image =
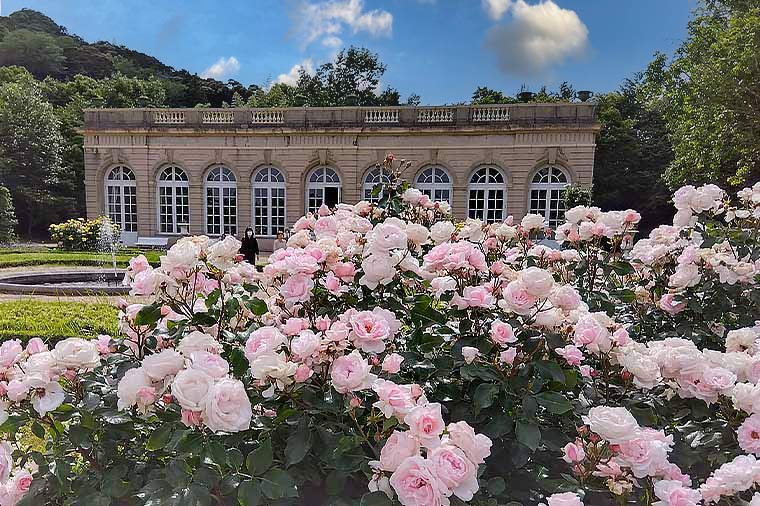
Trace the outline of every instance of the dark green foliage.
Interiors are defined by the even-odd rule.
[[[0,244],[9,243],[15,239],[16,233],[17,220],[15,214],[12,198],[8,189],[3,186],[0,186]]]

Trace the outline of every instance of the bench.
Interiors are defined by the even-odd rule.
[[[138,237],[135,246],[139,248],[167,248],[169,239],[165,237]]]

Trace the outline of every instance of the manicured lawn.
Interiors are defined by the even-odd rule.
[[[25,340],[32,337],[39,337],[51,343],[66,337],[92,337],[102,333],[113,335],[117,332],[117,310],[113,305],[106,303],[90,303],[66,301],[41,301],[24,299],[4,302],[0,302],[0,340],[15,338]]]
[[[111,265],[111,255],[94,252],[74,252],[51,249],[28,251],[13,249],[0,249],[0,268],[22,267],[44,265],[77,266],[105,267]],[[123,267],[127,265],[130,259],[141,252],[136,250],[120,251],[116,258],[118,267]],[[151,250],[143,252],[151,264],[158,265],[162,251]]]

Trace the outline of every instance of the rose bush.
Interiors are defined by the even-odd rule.
[[[548,232],[541,217],[529,215],[519,221],[454,223],[449,209],[394,176],[379,202],[325,208],[296,222],[286,248],[274,253],[261,273],[237,255],[239,244],[232,236],[213,244],[205,237],[181,238],[153,269],[143,257],[134,258],[126,275],[134,294],[152,298],[152,304],[121,304],[121,335],[90,341],[69,338],[50,350],[40,340],[4,342],[0,348],[2,430],[8,440],[0,446],[0,504],[131,505],[298,504],[439,506],[545,504],[549,506],[636,504],[667,506],[760,504],[760,402],[759,249],[760,183],[731,199],[715,186],[681,188],[675,195],[676,220],[634,243],[638,213],[576,206],[555,233],[563,249],[551,250],[539,242]],[[22,427],[43,440],[31,447],[19,437]],[[384,167],[394,175],[401,171],[391,156]]]

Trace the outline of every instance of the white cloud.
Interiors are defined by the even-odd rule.
[[[312,2],[303,0],[295,13],[295,31],[302,40],[302,44],[306,46],[322,38],[324,45],[334,44],[344,29],[348,28],[355,34],[359,32],[365,32],[374,37],[389,36],[392,31],[393,17],[391,13],[381,9],[365,10],[364,0],[323,0]]]
[[[323,46],[331,48],[337,48],[343,45],[342,39],[336,36],[328,36],[323,38],[321,42]]]
[[[551,66],[562,63],[566,60],[582,56],[589,50],[588,30],[575,11],[561,8],[551,0],[546,0],[534,5],[527,4],[524,0],[517,0],[510,8],[512,19],[505,24],[495,26],[488,32],[485,43],[487,48],[496,54],[499,67],[507,73],[528,77],[539,77],[546,74]]]
[[[288,73],[281,74],[275,79],[275,83],[283,83],[292,86],[296,86],[302,70],[308,74],[313,75],[315,71],[312,60],[311,59],[307,59],[300,63],[293,65]]]
[[[229,58],[222,57],[209,67],[202,72],[201,77],[208,78],[220,79],[224,77],[229,77],[237,73],[240,69],[240,64],[237,58],[233,56],[227,57]]]
[[[496,20],[500,20],[513,3],[512,0],[482,0],[483,7],[486,11],[491,19]]]

